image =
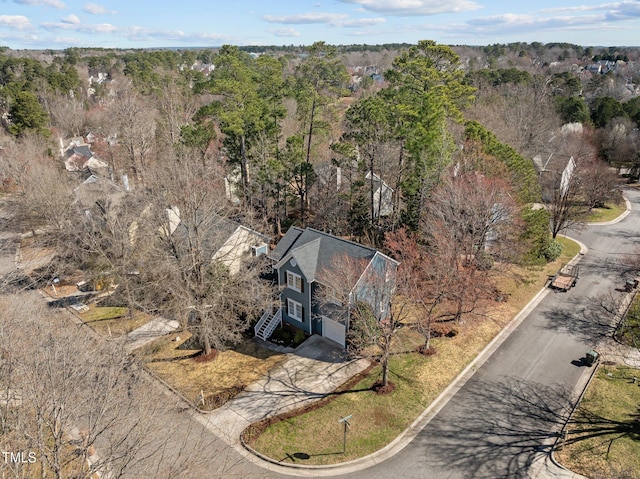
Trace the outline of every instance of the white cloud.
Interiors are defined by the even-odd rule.
[[[620,20],[629,20],[629,17],[616,19],[601,13],[592,12],[584,15],[543,15],[537,14],[506,14],[476,18],[461,24],[439,25],[423,25],[422,28],[443,32],[456,37],[478,38],[482,37],[495,39],[503,39],[505,35],[517,36],[521,39],[531,35],[539,36],[543,33],[553,32],[554,36],[572,31],[588,31],[601,32],[607,30],[622,28]],[[592,9],[586,9],[585,13],[590,11]]]
[[[162,40],[166,40],[178,42],[185,44],[205,43],[216,43],[220,44],[227,43],[233,43],[235,39],[229,36],[212,33],[186,33],[180,30],[172,30],[174,31],[150,29],[138,26],[132,26],[118,31],[119,34],[132,41],[152,41],[157,39]]]
[[[262,16],[262,19],[270,23],[291,24],[334,24],[339,21],[348,19],[348,15],[331,13],[309,12],[309,13],[290,15],[277,16],[269,15]]]
[[[364,10],[398,16],[419,16],[477,10],[483,7],[476,2],[471,0],[337,0],[343,3],[360,5]]]
[[[16,30],[27,30],[32,28],[29,18],[21,15],[0,15],[0,26],[4,26]]]
[[[300,32],[295,29],[296,28],[290,27],[285,28],[268,30],[269,32],[278,37],[296,37],[300,36]]]
[[[73,14],[59,22],[51,22],[41,24],[41,28],[47,31],[54,32],[68,32],[63,35],[69,35],[73,33],[79,34],[98,35],[110,35],[125,38],[131,41],[140,42],[144,41],[153,43],[157,41],[164,42],[178,42],[182,44],[187,44],[200,45],[210,43],[224,44],[225,43],[232,43],[237,40],[230,36],[223,35],[212,33],[186,33],[181,30],[158,30],[139,26],[119,27],[109,23],[89,24],[79,22],[74,24],[71,17],[75,17]],[[72,44],[78,44],[77,38]],[[56,38],[63,38],[61,35]]]
[[[80,22],[80,18],[73,14],[70,14],[70,15],[66,17],[61,19],[62,24],[63,23],[70,24],[79,24]]]
[[[37,6],[50,6],[59,9],[63,9],[66,5],[62,1],[58,0],[14,0],[15,3],[26,5]]]
[[[339,26],[353,28],[358,28],[372,26],[381,24],[386,22],[386,19],[380,17],[376,18],[366,18],[353,20],[349,20],[342,22],[340,22],[336,25]]]
[[[4,26],[16,30],[26,30],[31,28],[32,26],[29,19],[25,16],[19,15],[0,15],[0,26]]]
[[[98,4],[92,3],[88,3],[83,6],[83,11],[89,14],[95,15],[114,14],[118,13],[115,11],[106,9],[104,6]]]
[[[386,22],[385,18],[372,18],[350,19],[348,14],[324,13],[309,12],[302,14],[277,16],[271,15],[266,15],[262,17],[266,22],[273,23],[298,25],[307,24],[327,24],[336,27],[340,27],[357,28],[375,25]]]
[[[62,22],[51,22],[40,25],[46,30],[51,31],[62,30],[93,34],[98,33],[111,33],[116,32],[120,29],[113,25],[107,23],[97,24],[86,24]]]
[[[600,4],[596,5],[583,5],[568,7],[556,7],[542,10],[541,13],[559,13],[576,12],[599,11],[606,12],[606,15],[617,16],[636,17],[640,16],[640,1],[634,0],[628,0],[626,1]]]
[[[24,45],[28,45],[37,46],[41,38],[33,33],[20,32],[19,34],[9,33],[4,33],[0,32],[0,40],[4,43],[18,43]]]

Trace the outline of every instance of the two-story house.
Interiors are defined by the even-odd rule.
[[[281,288],[280,308],[272,317],[280,319],[310,334],[319,334],[332,340],[344,347],[349,326],[350,312],[357,302],[364,302],[370,305],[378,318],[385,318],[395,289],[395,275],[398,263],[375,249],[310,228],[302,229],[292,226],[268,256],[274,263],[278,284]]]

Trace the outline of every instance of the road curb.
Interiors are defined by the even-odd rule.
[[[628,216],[632,210],[632,207],[630,202],[627,198],[623,196],[625,203],[626,207],[626,211],[619,216],[615,219],[610,221],[604,222],[591,222],[585,224],[588,226],[605,226],[617,224]]]

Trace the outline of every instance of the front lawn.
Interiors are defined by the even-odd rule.
[[[390,379],[396,388],[390,395],[379,395],[370,388],[380,378],[380,366],[375,367],[368,376],[347,390],[337,394],[323,406],[308,413],[278,422],[270,426],[251,443],[252,447],[259,452],[274,459],[297,462],[304,456],[303,464],[333,464],[365,456],[387,445],[414,421],[425,409],[453,380],[463,367],[467,365],[504,326],[505,322],[496,320],[472,323],[463,332],[452,338],[434,338],[431,343],[439,352],[434,356],[426,356],[416,353],[394,355],[390,361]],[[343,444],[343,427],[337,420],[351,414],[346,453],[342,454]],[[251,437],[251,431],[247,431],[245,438]]]
[[[597,373],[569,424],[567,437],[563,447],[556,454],[556,458],[566,467],[573,471],[587,476],[602,479],[640,478],[640,423],[638,409],[640,402],[640,381],[633,378],[640,378],[640,370],[629,368],[625,366],[612,366],[602,365]]]
[[[231,390],[237,392],[263,376],[271,369],[284,360],[286,356],[260,347],[253,340],[246,340],[233,349],[219,352],[213,360],[202,362],[197,361],[202,349],[192,344],[190,332],[180,332],[161,337],[135,352],[144,362],[147,368],[174,388],[190,401],[195,403],[202,390],[206,399]],[[205,401],[204,410],[213,406],[209,401]]]
[[[543,267],[521,268],[502,277],[499,287],[504,294],[503,302],[490,302],[480,315],[466,317],[456,336],[433,338],[431,344],[438,350],[436,355],[428,357],[415,353],[393,355],[390,365],[390,379],[395,385],[395,390],[390,395],[379,395],[370,389],[380,375],[379,367],[374,368],[370,375],[344,392],[335,395],[321,407],[297,416],[264,427],[260,423],[250,427],[245,436],[253,448],[272,459],[309,464],[334,464],[362,457],[381,449],[401,434],[530,300],[546,282],[548,275],[552,274],[579,252],[579,245],[565,238],[558,238],[564,247],[562,256],[558,260]],[[342,454],[343,442],[342,425],[338,423],[339,418],[352,414],[351,427],[348,432],[346,453]]]
[[[640,294],[636,294],[632,303],[629,308],[620,328],[616,333],[616,338],[623,343],[636,348],[640,347]]]
[[[88,310],[81,312],[79,315],[82,320],[100,334],[109,337],[118,337],[127,334],[150,321],[151,317],[147,314],[136,310],[132,316],[128,316],[128,307],[106,307],[94,305],[90,305]]]
[[[626,211],[626,204],[624,201],[618,205],[614,204],[607,204],[602,208],[594,208],[590,213],[586,221],[591,223],[606,222],[611,221],[617,218]]]

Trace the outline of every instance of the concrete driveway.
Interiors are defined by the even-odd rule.
[[[270,371],[267,376],[249,386],[240,394],[220,408],[206,415],[206,425],[232,445],[238,445],[241,432],[252,423],[303,407],[328,395],[355,375],[367,368],[369,361],[363,359],[349,360],[340,346],[322,337],[314,335],[297,348],[294,353],[290,353],[288,359]]]

